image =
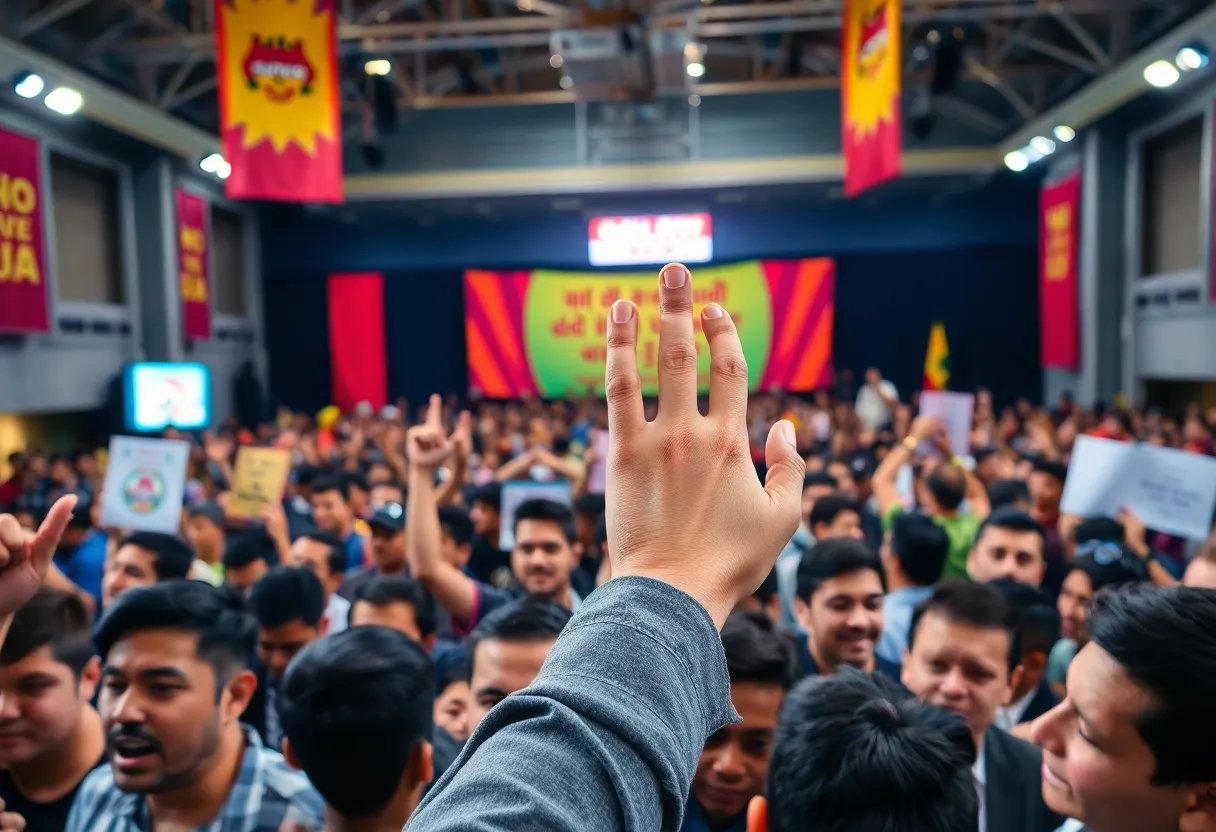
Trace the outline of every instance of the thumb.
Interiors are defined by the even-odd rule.
[[[44,578],[53,555],[70,521],[77,502],[77,495],[71,494],[60,498],[52,507],[38,530],[30,548],[31,563],[39,576]]]
[[[797,451],[795,431],[792,422],[782,419],[772,426],[766,443],[765,456],[767,470],[765,489],[771,504],[777,509],[779,521],[788,519],[791,534],[797,525],[805,470],[805,463]]]
[[[471,426],[471,415],[468,410],[460,412],[456,433],[462,436],[467,436],[470,434]]]

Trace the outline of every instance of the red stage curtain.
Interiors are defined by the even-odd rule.
[[[346,411],[363,401],[378,409],[387,403],[387,361],[385,333],[384,289],[382,273],[337,273],[328,276],[328,306],[332,402]]]

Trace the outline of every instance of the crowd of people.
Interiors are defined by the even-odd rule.
[[[1212,455],[1216,412],[1172,414],[1061,402],[1049,410],[1022,401],[1000,409],[978,390],[969,447],[951,447],[946,428],[875,370],[812,395],[748,394],[742,354],[730,316],[712,303],[699,313],[713,356],[708,398],[698,396],[689,275],[680,265],[662,271],[661,395],[644,401],[636,379],[637,310],[618,301],[609,321],[606,400],[463,402],[453,399],[307,415],[283,411],[275,424],[230,427],[194,440],[179,535],[102,527],[98,511],[105,467],[95,453],[48,457],[34,448],[12,455],[0,506],[0,831],[94,832],[392,830],[681,830],[685,832],[1211,832],[1216,829],[1216,717],[1216,544],[1147,530],[1130,506],[1111,518],[1060,513],[1072,444],[1081,435],[1154,443]],[[254,523],[228,517],[235,453],[243,444],[286,448],[294,460],[287,492]],[[547,497],[510,498],[518,483],[561,485]]]

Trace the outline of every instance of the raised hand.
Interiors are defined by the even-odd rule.
[[[797,451],[793,424],[779,420],[768,433],[765,451],[768,473],[764,486],[758,481],[750,455],[746,422],[748,371],[737,330],[723,307],[711,303],[701,311],[702,327],[711,352],[709,415],[700,416],[697,404],[697,360],[692,312],[693,293],[689,271],[681,264],[670,264],[660,272],[659,404],[654,422],[645,419],[637,362],[638,312],[633,302],[617,301],[612,307],[608,328],[606,391],[610,416],[606,518],[613,577],[642,576],[662,580],[688,593],[703,605],[720,629],[736,602],[754,592],[773,567],[776,557],[797,528],[804,464]]]
[[[409,459],[412,465],[422,469],[437,470],[450,455],[462,437],[467,437],[469,433],[469,413],[461,412],[454,436],[450,438],[445,431],[442,422],[443,405],[442,399],[437,393],[430,397],[429,407],[423,423],[409,429],[406,441]]]
[[[0,619],[9,616],[29,600],[44,581],[54,553],[70,520],[77,501],[76,495],[66,495],[55,502],[36,534],[25,531],[11,514],[0,514]]]

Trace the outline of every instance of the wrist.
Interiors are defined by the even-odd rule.
[[[916,437],[909,435],[902,440],[902,447],[910,453],[914,453],[919,445],[919,441]]]

